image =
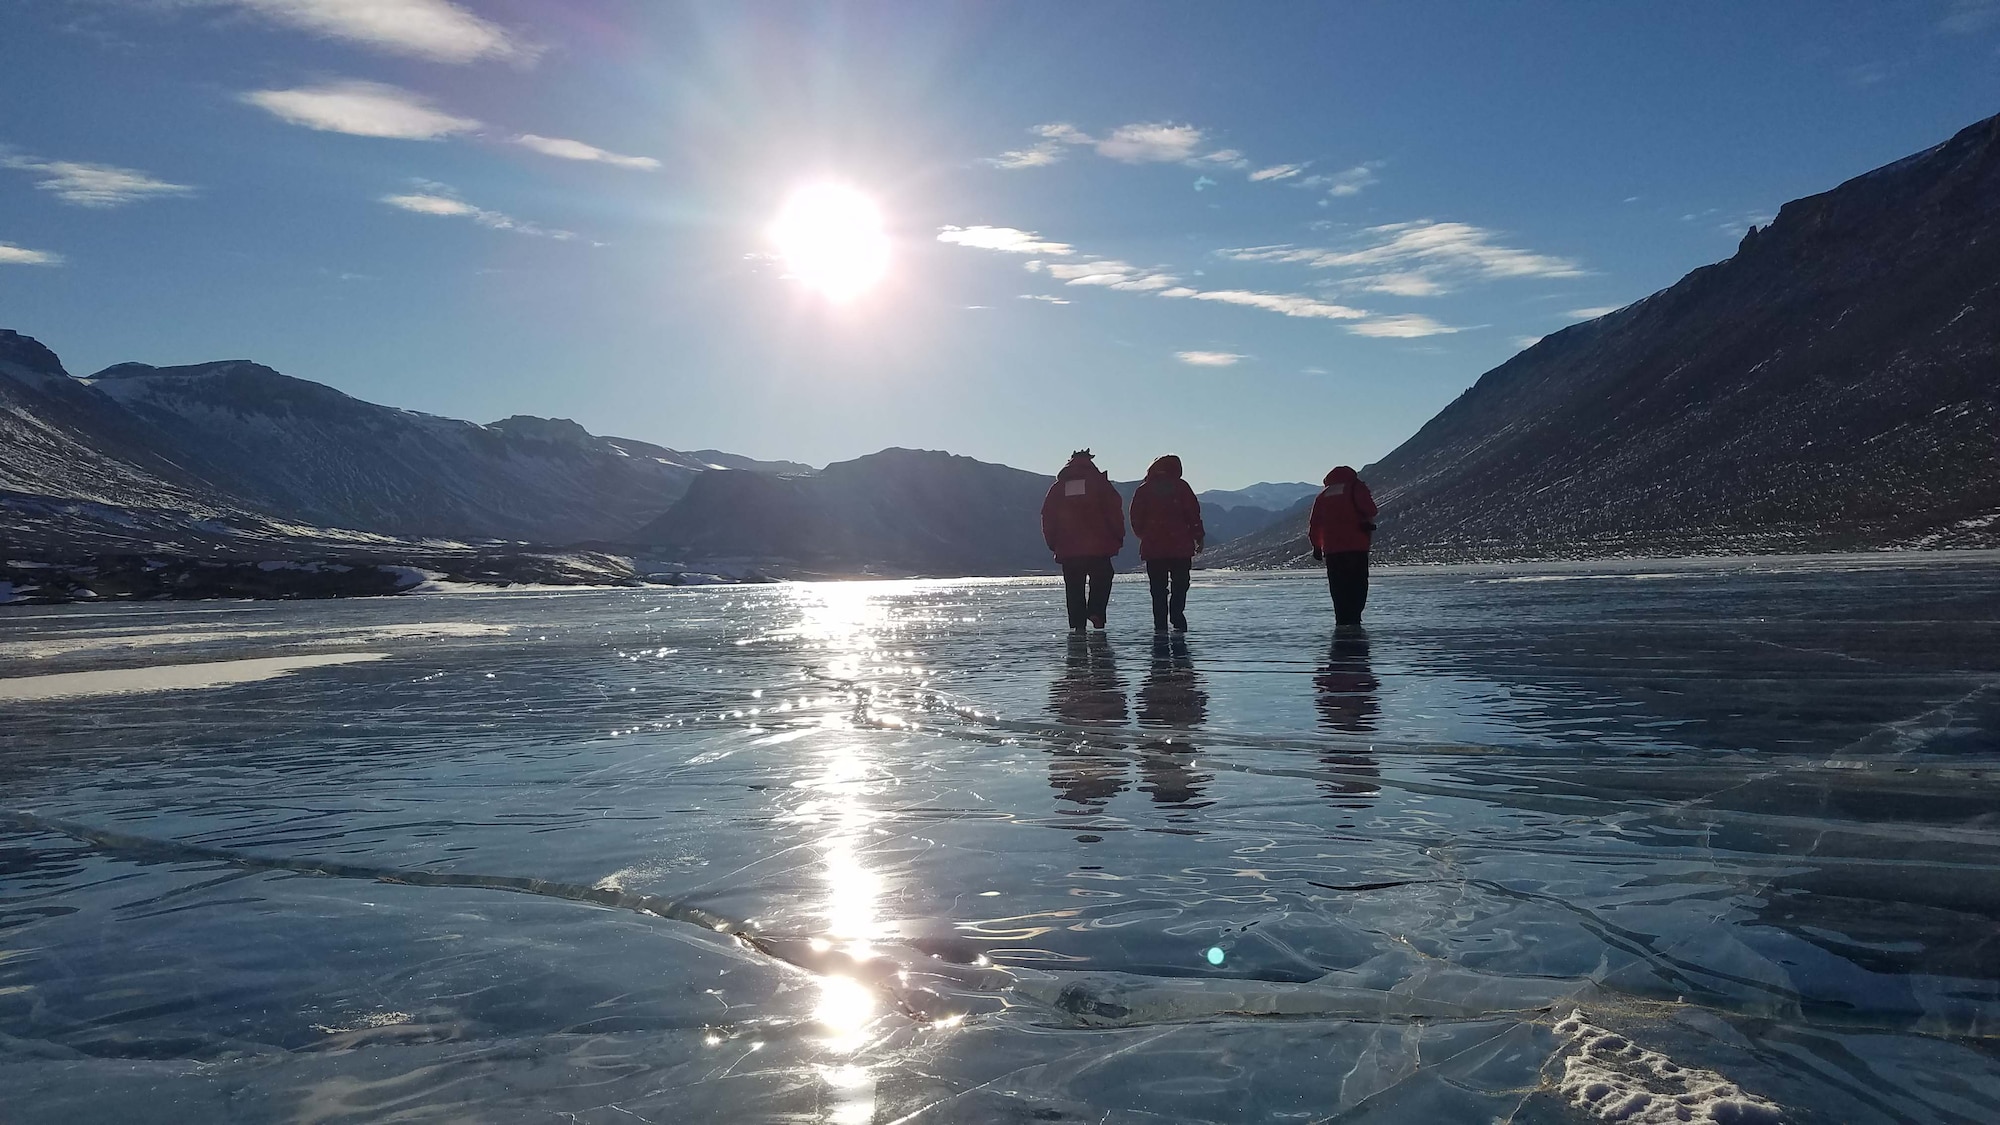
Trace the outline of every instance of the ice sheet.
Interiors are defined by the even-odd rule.
[[[1990,558],[1839,559],[1782,568],[1643,565],[1644,581],[1501,582],[1533,571],[1378,575],[1366,637],[1333,635],[1322,584],[1301,576],[1198,576],[1186,641],[1154,643],[1140,584],[1120,579],[1107,638],[1064,637],[1058,587],[1045,581],[919,582],[522,594],[315,604],[92,607],[0,620],[8,644],[60,646],[95,636],[218,635],[199,645],[64,648],[64,669],[85,674],[160,655],[262,659],[258,633],[366,638],[385,658],[193,693],[0,704],[0,1104],[27,1121],[181,1120],[1428,1121],[1754,1120],[2000,1121],[1999,950],[2000,570]],[[19,657],[0,676],[47,667]]]

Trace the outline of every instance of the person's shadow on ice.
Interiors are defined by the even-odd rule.
[[[1380,681],[1372,671],[1369,635],[1358,629],[1337,630],[1330,643],[1327,658],[1315,677],[1316,705],[1322,724],[1331,732],[1342,735],[1374,734],[1378,729]],[[1375,761],[1366,754],[1330,749],[1321,757],[1327,768],[1343,776],[1325,778],[1320,785],[1328,800],[1337,806],[1354,807],[1380,791],[1378,786],[1363,779],[1380,775]]]
[[[1155,637],[1148,671],[1138,691],[1138,724],[1160,733],[1141,742],[1141,789],[1149,794],[1155,804],[1198,808],[1210,803],[1202,800],[1203,786],[1212,776],[1191,769],[1196,745],[1185,733],[1203,725],[1207,719],[1209,698],[1185,640],[1178,637]]]
[[[1127,695],[1117,672],[1111,649],[1101,634],[1087,635],[1076,634],[1068,642],[1063,672],[1051,685],[1049,711],[1065,726],[1125,726],[1128,718]],[[1095,750],[1087,730],[1061,734],[1050,750],[1050,783],[1062,799],[1084,807],[1078,811],[1095,810],[1128,786],[1124,758]]]

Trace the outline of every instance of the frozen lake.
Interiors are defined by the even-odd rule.
[[[0,1113],[6,1122],[731,1121],[835,1122],[2000,1122],[2000,558],[1942,555],[1378,573],[1365,637],[1334,637],[1323,581],[1313,575],[1197,576],[1185,643],[1154,643],[1142,577],[1120,576],[1108,637],[1071,641],[1052,580],[910,582],[21,609],[0,612]]]

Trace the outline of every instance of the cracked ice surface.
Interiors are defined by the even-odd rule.
[[[1331,634],[1323,585],[1307,576],[1201,576],[1185,643],[1153,643],[1141,583],[1121,578],[1108,638],[1070,642],[1049,581],[904,582],[25,610],[0,619],[0,679],[382,652],[368,662],[297,662],[285,677],[83,698],[22,691],[0,705],[0,1104],[8,1121],[1356,1121],[2000,1121],[2000,685],[2000,562],[1984,554],[1380,573],[1365,638]]]

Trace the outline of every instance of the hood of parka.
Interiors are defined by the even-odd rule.
[[[1061,481],[1095,476],[1100,477],[1104,475],[1096,465],[1093,458],[1087,453],[1073,454],[1071,459],[1057,475],[1057,480]]]

